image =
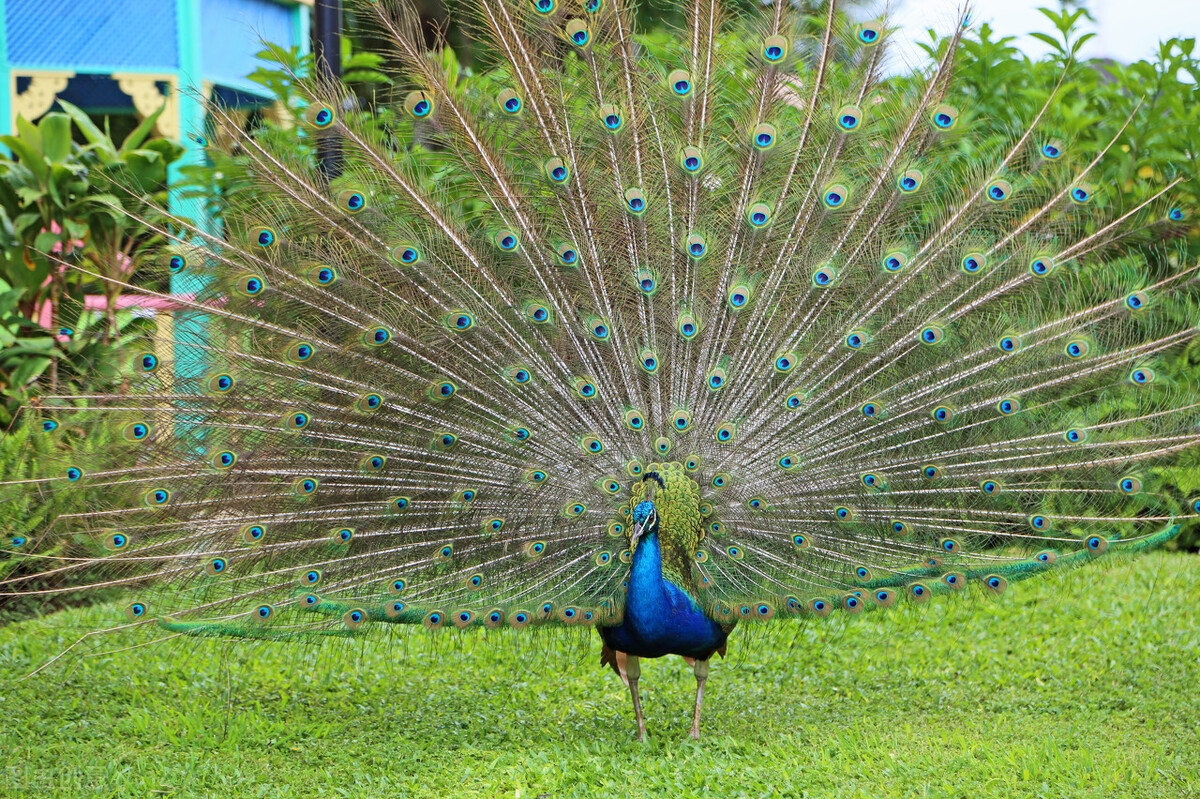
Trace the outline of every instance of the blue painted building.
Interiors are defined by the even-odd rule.
[[[168,107],[158,123],[159,135],[182,140],[189,131],[203,131],[201,103],[178,89],[190,89],[236,106],[266,102],[261,88],[244,77],[260,65],[253,55],[261,49],[260,39],[308,50],[310,0],[0,0],[0,87],[0,132],[11,132],[18,113],[31,121],[48,111],[59,96],[93,113],[151,113],[167,101]]]

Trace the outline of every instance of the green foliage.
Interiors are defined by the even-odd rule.
[[[160,224],[156,206],[164,203],[168,167],[184,152],[177,143],[149,136],[162,109],[143,120],[118,146],[79,109],[61,100],[63,111],[46,114],[37,125],[18,118],[18,135],[0,137],[14,156],[0,158],[0,424],[8,425],[18,406],[42,390],[34,382],[44,376],[49,391],[79,391],[111,377],[110,363],[118,359],[119,340],[131,332],[132,316],[116,311],[121,287],[103,278],[130,281],[143,256],[152,250],[156,236],[144,223]],[[103,314],[87,313],[83,299],[89,294],[102,294],[108,303]],[[46,329],[38,323],[45,303],[51,306],[51,325]],[[87,144],[73,142],[72,127],[77,127]]]
[[[1186,257],[1200,255],[1200,232],[1194,211],[1200,204],[1200,94],[1200,61],[1193,57],[1195,39],[1172,38],[1161,43],[1156,57],[1126,65],[1108,61],[1082,62],[1075,59],[1081,45],[1095,35],[1079,31],[1084,18],[1091,19],[1085,10],[1055,12],[1042,8],[1058,34],[1031,34],[1054,48],[1049,56],[1034,62],[1011,45],[1014,37],[998,37],[986,23],[965,40],[956,65],[953,101],[961,106],[970,134],[960,138],[961,153],[969,159],[990,152],[1028,125],[1037,115],[1053,91],[1056,104],[1041,126],[1042,138],[1061,138],[1082,164],[1103,152],[1107,153],[1088,176],[1100,193],[1096,199],[1105,202],[1115,215],[1131,209],[1173,181],[1182,181],[1169,193],[1170,205],[1191,212],[1191,226],[1186,232]],[[930,56],[937,54],[945,44],[945,40],[924,46]]]
[[[686,741],[695,682],[691,670],[675,657],[642,661],[641,691],[650,729],[647,744],[635,744],[629,694],[613,673],[597,666],[598,639],[448,633],[432,641],[425,630],[404,630],[394,638],[323,648],[187,640],[116,652],[17,681],[84,631],[127,622],[117,607],[97,607],[0,629],[0,693],[10,711],[0,723],[8,763],[0,775],[0,795],[20,797],[102,795],[114,797],[309,796],[398,797],[604,797],[723,796],[768,797],[961,797],[1196,798],[1200,777],[1195,720],[1200,717],[1200,557],[1157,553],[1131,562],[1014,587],[998,602],[939,602],[924,609],[907,605],[855,620],[780,624],[732,636],[727,659],[714,661],[706,690],[702,741]],[[143,640],[127,631],[110,648],[119,649]]]

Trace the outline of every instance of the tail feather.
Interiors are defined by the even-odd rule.
[[[286,639],[358,635],[373,622],[475,627],[613,624],[623,613],[632,495],[655,464],[674,463],[697,484],[701,538],[686,567],[704,608],[718,620],[829,614],[1006,583],[1162,543],[1180,530],[1174,500],[1159,493],[1154,469],[1200,444],[1194,386],[1169,362],[1196,334],[1173,321],[1194,308],[1198,266],[1152,277],[1128,245],[1167,222],[1151,219],[1177,181],[1125,211],[1110,209],[1087,179],[1120,139],[1085,157],[1050,134],[1061,80],[1032,119],[1006,136],[970,139],[978,123],[955,95],[954,63],[966,26],[959,25],[921,80],[882,81],[884,23],[850,26],[834,8],[817,23],[780,1],[746,24],[714,0],[693,0],[675,39],[642,41],[623,3],[480,0],[477,22],[498,67],[464,84],[425,43],[413,10],[366,3],[412,85],[386,128],[365,114],[343,114],[343,89],[296,76],[310,100],[305,135],[340,142],[347,170],[335,181],[214,105],[209,118],[242,153],[248,187],[231,195],[221,236],[172,218],[164,268],[196,285],[162,351],[147,343],[128,364],[128,389],[105,396],[48,398],[41,415],[70,453],[15,489],[86,490],[95,504],[60,516],[41,538],[74,537],[70,552],[0,577],[0,595],[125,586],[129,623],[160,634]],[[38,552],[42,541],[21,539],[9,552]]]

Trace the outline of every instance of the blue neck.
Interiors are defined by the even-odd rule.
[[[657,533],[648,533],[641,536],[636,550],[633,554],[628,591],[628,608],[635,616],[641,615],[639,611],[653,612],[660,607],[667,591],[666,584],[662,576],[662,554]]]

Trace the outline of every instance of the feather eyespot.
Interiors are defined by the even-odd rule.
[[[963,271],[969,274],[974,274],[979,272],[987,266],[987,258],[985,254],[978,252],[970,252],[963,256],[961,263],[961,267]]]
[[[667,77],[667,84],[672,92],[677,97],[683,98],[690,95],[692,90],[692,84],[690,74],[685,70],[672,70]]]
[[[958,124],[958,111],[951,105],[943,104],[936,107],[931,114],[930,119],[937,130],[946,131],[953,129]]]
[[[772,218],[773,214],[773,209],[768,205],[762,202],[751,205],[746,214],[746,219],[752,228],[762,228],[768,225]]]
[[[964,589],[967,581],[963,575],[953,572],[945,574],[942,578],[942,582],[951,589],[957,591]]]
[[[392,249],[392,256],[402,264],[407,265],[417,264],[422,258],[422,252],[417,246],[410,244],[403,244]]]
[[[910,169],[902,173],[897,180],[897,187],[901,193],[907,195],[916,192],[922,185],[924,181],[924,174],[921,170],[915,169]]]
[[[1019,337],[1007,335],[999,339],[997,346],[1002,352],[1011,353],[1017,351],[1021,345],[1021,341]]]
[[[376,347],[385,345],[392,339],[392,333],[386,327],[375,327],[364,332],[362,338],[363,343],[367,345]]]
[[[869,332],[862,330],[856,330],[849,333],[844,340],[844,345],[853,350],[857,350],[861,349],[870,342],[871,338]]]
[[[434,112],[434,101],[432,95],[426,92],[417,90],[408,93],[403,104],[406,111],[415,119],[421,119],[429,117]]]
[[[226,470],[232,468],[236,463],[238,458],[236,453],[226,450],[218,452],[211,456],[209,462],[215,469]]]
[[[833,284],[837,278],[838,270],[830,266],[822,266],[815,270],[812,275],[812,284],[818,288],[825,288]]]
[[[1120,492],[1126,494],[1133,494],[1140,493],[1142,489],[1142,481],[1136,477],[1125,477],[1118,481],[1117,487]]]
[[[1082,358],[1088,355],[1090,351],[1090,343],[1084,339],[1076,339],[1068,342],[1064,349],[1065,354],[1072,359],[1077,359]]]
[[[611,104],[600,107],[599,116],[604,127],[607,131],[615,133],[623,127],[624,120],[620,110],[617,106]]]
[[[835,115],[835,119],[838,126],[843,132],[849,132],[857,130],[860,126],[862,121],[862,110],[856,106],[844,106]]]
[[[740,283],[730,287],[727,297],[727,301],[730,308],[736,311],[746,307],[749,304],[753,294],[751,287],[747,284]]]
[[[152,507],[157,507],[162,506],[168,503],[171,496],[171,492],[164,488],[157,488],[147,491],[143,496],[143,500],[146,505]]]
[[[1020,399],[1013,397],[1001,399],[997,404],[996,407],[1000,414],[1005,416],[1012,415],[1020,411],[1021,407]]]
[[[751,142],[756,149],[763,150],[767,150],[773,147],[776,143],[778,134],[775,126],[768,123],[762,123],[753,130],[751,136]]]
[[[328,128],[333,125],[336,120],[336,114],[332,108],[320,103],[312,103],[306,110],[304,116],[306,122],[312,127],[318,130],[323,130]]]
[[[790,42],[784,36],[778,35],[773,35],[765,38],[760,52],[763,60],[769,64],[776,64],[782,61],[788,55]]]
[[[634,188],[630,188],[625,191],[624,198],[626,209],[629,213],[639,217],[645,212],[647,205],[646,195],[640,189]]]
[[[117,552],[128,548],[132,541],[131,537],[127,533],[113,531],[109,531],[100,539],[106,550]]]
[[[890,274],[895,274],[900,272],[908,266],[909,261],[909,257],[907,253],[901,250],[895,250],[884,254],[881,264],[884,271]]]
[[[825,207],[830,210],[836,210],[845,207],[849,199],[850,192],[847,186],[840,184],[835,184],[826,187],[822,193],[822,201]]]
[[[701,150],[694,146],[688,146],[680,149],[678,158],[680,166],[689,174],[694,175],[698,173],[703,169],[704,163],[704,159]]]
[[[367,198],[365,193],[361,191],[353,189],[348,189],[340,192],[337,196],[337,203],[340,208],[351,214],[355,214],[361,211],[367,207]]]
[[[569,41],[575,45],[582,48],[588,46],[590,42],[590,29],[587,23],[583,20],[577,19],[573,19],[565,26],[564,30]],[[538,2],[544,2],[544,0],[538,0]]]
[[[265,250],[271,250],[278,244],[278,237],[274,229],[264,226],[259,226],[251,229],[248,234],[249,241],[252,245]]]
[[[562,184],[566,182],[570,176],[570,172],[567,165],[561,158],[555,157],[546,160],[543,165],[543,169],[546,176],[553,184]]]
[[[497,94],[496,99],[497,105],[504,114],[508,116],[515,116],[519,114],[524,106],[521,98],[513,89],[505,89]]]
[[[998,179],[993,181],[986,186],[985,193],[988,200],[994,203],[1001,203],[1006,201],[1012,196],[1012,185],[1007,181],[1002,179]]]
[[[514,232],[510,230],[501,230],[494,235],[493,240],[494,244],[501,250],[505,252],[513,252],[518,248],[520,243],[519,236]]]
[[[1054,271],[1056,264],[1052,259],[1040,256],[1031,260],[1029,266],[1029,272],[1035,276],[1042,277],[1047,275]]]
[[[1148,367],[1140,367],[1131,371],[1129,377],[1130,382],[1136,385],[1145,385],[1154,381],[1156,377],[1155,371]]]
[[[578,251],[573,244],[563,243],[554,248],[560,263],[564,266],[573,267],[577,265],[579,258]]]

